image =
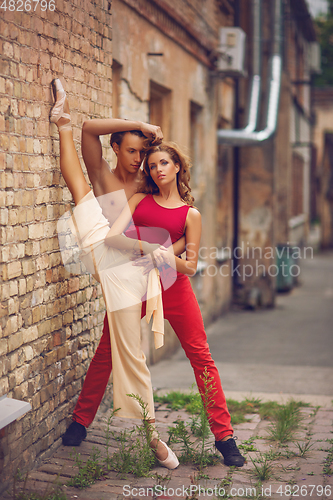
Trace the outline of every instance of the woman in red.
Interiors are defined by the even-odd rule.
[[[212,404],[208,409],[211,429],[215,437],[215,445],[222,454],[226,465],[242,466],[245,461],[238,449],[234,439],[228,411],[218,372],[210,353],[199,307],[188,277],[195,275],[201,234],[201,217],[199,212],[191,206],[193,202],[188,185],[189,175],[189,165],[186,159],[174,145],[163,144],[149,148],[144,162],[145,182],[142,193],[135,194],[128,202],[135,226],[158,227],[165,229],[170,233],[172,242],[177,241],[184,233],[186,241],[186,259],[176,257],[164,246],[151,245],[160,241],[139,242],[142,252],[151,255],[155,265],[161,269],[162,284],[168,281],[169,267],[177,271],[177,279],[170,287],[164,286],[162,290],[164,317],[169,320],[179,339],[192,366],[200,393],[204,394],[203,373],[207,371],[215,392]],[[63,175],[77,205],[86,196],[90,189],[84,178],[79,161],[74,161],[76,153],[72,139],[63,132],[60,136],[60,164]],[[133,244],[129,243],[135,227],[130,227],[126,232],[126,236],[121,236],[129,224],[128,210],[124,210],[109,231],[104,242],[112,247],[136,249],[137,239]],[[56,103],[51,118],[58,126],[68,128],[69,114],[64,114],[65,98],[63,97],[62,110]],[[141,315],[145,314],[144,306]],[[57,99],[61,96],[58,91]]]

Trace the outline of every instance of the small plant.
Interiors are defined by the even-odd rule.
[[[333,470],[332,466],[333,460],[333,439],[327,439],[326,441],[331,444],[331,447],[327,450],[328,452],[328,454],[325,460],[324,466],[323,469],[323,473],[330,476],[333,475]]]
[[[175,443],[182,443],[182,453],[178,460],[184,463],[190,462],[199,465],[200,469],[216,462],[217,456],[212,453],[207,451],[207,446],[206,439],[209,434],[209,422],[210,418],[209,409],[214,403],[213,398],[216,393],[213,384],[206,367],[201,377],[204,386],[198,406],[199,414],[196,420],[192,420],[189,431],[187,424],[180,420],[176,420],[176,426],[168,429],[169,437],[168,444]],[[192,435],[200,437],[201,441],[198,445],[192,442]]]
[[[213,378],[209,376],[208,370],[206,366],[203,373],[200,377],[203,382],[204,386],[204,390],[200,393],[202,400],[202,406],[200,410],[200,432],[202,441],[201,446],[200,462],[200,466],[206,466],[207,457],[205,451],[206,438],[209,433],[209,425],[211,421],[209,410],[214,404],[213,398],[217,392],[215,389],[215,383],[213,383]]]
[[[175,443],[181,443],[182,447],[181,450],[181,454],[178,458],[181,463],[186,463],[192,461],[194,458],[196,453],[191,440],[191,434],[183,420],[178,419],[175,423],[176,423],[176,427],[169,427],[168,431],[169,437],[168,441],[168,445]]]
[[[232,482],[232,478],[229,476],[225,478],[219,483],[217,490],[218,490],[217,498],[220,500],[228,499],[231,498],[231,497],[228,492],[229,492],[229,487],[231,486]],[[220,492],[222,491],[223,493]]]
[[[168,430],[169,437],[168,444],[179,443],[181,444],[181,453],[178,457],[180,463],[192,463],[199,466],[200,469],[209,465],[213,465],[219,462],[218,456],[214,453],[209,451],[205,448],[202,449],[202,443],[198,443],[192,442],[192,435],[189,427],[181,420],[176,420],[176,427],[170,427]]]
[[[250,455],[250,458],[254,466],[254,473],[257,478],[261,481],[268,479],[272,476],[273,470],[273,464],[271,463],[271,459],[266,455],[268,454],[261,454],[261,452],[259,458],[255,459],[253,459]]]
[[[110,430],[111,423],[114,416],[119,409],[119,408],[115,410],[112,410],[109,417],[108,416],[107,427],[105,434],[105,441],[106,457],[104,460],[107,466],[107,467],[109,471],[109,466],[111,459],[110,455],[109,454],[110,442],[112,434]]]
[[[119,440],[120,444],[119,450],[113,454],[113,456],[108,458],[108,466],[121,474],[128,473],[132,473],[137,477],[147,476],[149,472],[157,462],[153,451],[150,446],[153,437],[154,427],[148,420],[147,403],[144,403],[141,397],[130,393],[129,396],[137,400],[140,406],[142,415],[142,424],[131,431],[123,431],[117,436],[112,431],[111,433],[115,438]],[[133,440],[134,432],[137,437]]]
[[[241,444],[237,445],[239,446],[237,447],[245,452],[253,452],[258,451],[256,447],[254,446],[253,441],[255,439],[251,438],[247,440],[243,440]]]
[[[302,443],[301,444],[297,441],[294,442],[298,448],[299,449],[299,453],[297,454],[301,457],[304,457],[308,452],[313,445],[314,444],[310,442],[310,439],[308,439]]]
[[[62,486],[58,483],[59,475],[56,479],[51,485],[47,485],[44,493],[38,493],[30,491],[27,491],[27,483],[29,475],[29,471],[24,477],[19,469],[18,470],[14,477],[13,494],[13,500],[69,500],[65,494],[62,490]],[[24,481],[23,487],[21,491],[17,491],[17,481]]]
[[[68,500],[68,498],[61,490],[57,489],[50,492],[42,494],[43,495],[36,493],[32,492],[28,493],[20,492],[15,498],[14,496],[15,500]]]
[[[75,476],[71,478],[67,485],[75,487],[81,489],[87,488],[106,475],[106,473],[100,461],[100,452],[93,449],[92,456],[87,459],[86,463],[83,462],[79,453],[76,453],[75,457],[75,461],[79,471]]]
[[[299,426],[301,421],[302,417],[300,413],[300,408],[301,404],[294,401],[291,401],[285,405],[279,407],[276,411],[274,415],[272,425],[268,430],[270,439],[283,443],[291,440]]]
[[[161,492],[163,489],[162,487],[167,485],[171,479],[171,476],[170,471],[167,475],[163,475],[156,473],[149,475],[156,480],[156,482],[153,488],[155,496],[157,497],[161,496]]]
[[[154,395],[154,402],[166,403],[170,408],[174,410],[178,410],[184,408],[191,413],[198,413],[198,404],[200,397],[198,393],[194,393],[192,392],[187,394],[179,391],[172,391],[162,396]]]

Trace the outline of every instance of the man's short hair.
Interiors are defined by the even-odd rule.
[[[139,130],[131,130],[129,131],[116,132],[112,134],[111,135],[110,142],[111,148],[114,143],[116,143],[120,147],[121,144],[124,137],[126,133],[131,133],[129,134],[135,135],[142,138],[145,138],[145,135]]]

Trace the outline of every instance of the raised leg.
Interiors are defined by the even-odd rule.
[[[65,92],[59,79],[52,81],[52,87],[55,100],[55,104],[51,111],[51,115],[50,120],[57,125],[59,131],[60,147],[60,169],[67,185],[73,197],[76,206],[81,200],[90,190],[90,188],[84,176],[78,156],[74,144],[72,131],[70,125],[69,104]]]

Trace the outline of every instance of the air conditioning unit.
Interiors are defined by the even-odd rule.
[[[319,74],[322,72],[321,67],[321,53],[320,46],[318,42],[314,42],[309,44],[309,68],[311,73],[315,73]]]
[[[225,74],[225,76],[245,76],[246,72],[244,67],[245,57],[245,46],[246,34],[240,27],[224,27],[220,29],[220,43],[218,51],[219,55],[217,63],[217,69],[219,73]]]

